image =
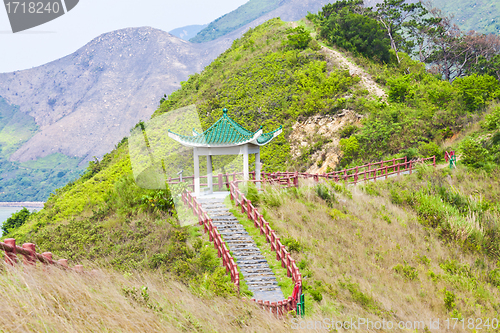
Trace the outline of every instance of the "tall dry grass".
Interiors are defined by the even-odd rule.
[[[297,261],[302,263],[302,272],[309,287],[306,291],[307,310],[316,317],[331,318],[338,320],[348,320],[352,318],[367,318],[371,320],[416,321],[440,317],[442,321],[455,315],[464,318],[498,318],[500,289],[488,283],[487,273],[496,267],[494,262],[479,254],[466,254],[456,245],[442,242],[437,233],[419,224],[414,213],[392,204],[386,197],[367,195],[361,187],[333,188],[327,185],[335,198],[330,205],[319,197],[313,184],[302,184],[300,189],[290,191],[280,197],[282,205],[272,207],[266,204],[265,193],[261,206],[281,238],[296,239],[302,249],[292,254]],[[451,260],[461,267],[467,264],[471,269],[470,276],[452,274],[441,267]],[[453,293],[455,297],[453,307],[445,303],[446,291]],[[314,300],[312,294],[319,292],[323,295],[320,301]],[[272,190],[269,195],[274,197],[276,190]],[[446,331],[442,324],[440,332]],[[456,327],[455,332],[462,331]]]
[[[39,267],[34,269],[5,267],[2,263],[0,275],[0,298],[2,303],[0,317],[0,332],[191,332],[281,332],[288,331],[286,321],[276,319],[270,314],[259,309],[251,301],[244,302],[236,298],[201,298],[194,295],[189,288],[165,275],[149,272],[133,275],[123,275],[113,271],[101,270],[96,274],[81,274],[54,269],[46,271]]]

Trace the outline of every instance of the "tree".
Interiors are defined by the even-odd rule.
[[[399,64],[400,62],[398,52],[403,51],[409,53],[414,46],[415,42],[409,33],[413,30],[407,28],[409,24],[411,27],[412,22],[416,23],[418,19],[423,17],[428,14],[421,2],[411,3],[406,3],[406,0],[384,0],[383,2],[376,5],[377,9],[375,14],[377,19],[385,29],[391,43],[391,47],[395,52]]]
[[[321,36],[326,39],[332,44],[358,54],[361,54],[369,58],[375,58],[380,61],[388,63],[390,59],[390,40],[385,36],[385,32],[376,20],[366,15],[356,13],[351,6],[345,6],[338,12],[334,12],[330,13],[327,20],[322,22],[321,32]]]
[[[29,210],[27,208],[23,207],[23,209],[15,213],[4,222],[2,226],[3,234],[3,236],[7,235],[11,231],[16,229],[23,225],[31,214]]]

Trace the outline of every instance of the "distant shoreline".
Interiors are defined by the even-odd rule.
[[[0,207],[21,207],[21,206],[33,208],[43,208],[44,206],[44,202],[0,202]]]

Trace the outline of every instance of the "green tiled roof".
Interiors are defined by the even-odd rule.
[[[188,136],[177,134],[169,130],[169,136],[182,144],[184,144],[195,147],[198,146],[217,146],[221,145],[225,146],[230,145],[232,146],[247,143],[253,143],[259,145],[263,145],[271,141],[273,138],[281,133],[282,127],[268,133],[262,133],[262,125],[259,130],[255,132],[249,131],[229,117],[225,108],[223,111],[223,116],[212,125],[212,126],[202,133],[199,133],[193,129],[193,136]]]

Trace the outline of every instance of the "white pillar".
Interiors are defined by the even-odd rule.
[[[247,181],[249,180],[249,163],[248,148],[248,144],[245,144],[243,147],[243,172],[244,180]]]
[[[255,153],[255,165],[256,179],[257,181],[261,180],[261,172],[260,153],[260,147],[257,149],[259,149],[257,153]],[[262,188],[261,187],[261,183],[259,182],[256,183],[258,189]]]
[[[199,166],[199,158],[197,148],[194,148],[193,150],[194,164],[194,189],[195,195],[199,195],[201,191],[200,187]]]
[[[212,163],[212,159],[211,155],[207,155],[207,182],[209,190],[209,193],[213,193],[213,176]]]

